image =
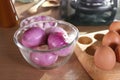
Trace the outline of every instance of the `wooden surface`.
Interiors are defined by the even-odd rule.
[[[70,59],[68,63],[58,68],[51,70],[46,71],[38,70],[29,65],[23,58],[16,45],[14,44],[13,39],[13,35],[15,31],[16,31],[18,27],[15,27],[11,28],[0,28],[0,80],[92,80],[90,76],[88,74],[84,69],[78,60],[75,54],[74,53],[71,59]],[[28,15],[27,13],[26,15],[26,10],[28,9],[30,5],[28,4],[24,5],[18,4],[17,5],[15,4],[16,9],[20,19],[22,20],[24,18],[33,14]],[[107,29],[107,26],[98,26],[100,27],[92,26],[78,26],[78,28],[80,31],[81,32],[90,32],[102,30]],[[55,16],[53,13],[56,11],[52,11],[54,12],[50,14],[47,13],[47,15],[52,15],[50,16],[56,17],[56,13]],[[49,9],[47,7],[46,11],[51,9]],[[36,12],[39,13],[40,15],[40,12]],[[56,10],[56,8],[53,9]],[[43,8],[42,10],[44,11]],[[40,11],[40,9],[38,10]]]
[[[72,57],[66,65],[65,63],[65,65],[55,69],[47,71],[44,71],[38,70],[32,67],[24,60],[16,45],[14,44],[13,39],[13,35],[15,31],[18,28],[16,27],[12,28],[5,28],[5,29],[0,28],[0,80],[87,80],[91,80],[91,79],[86,72],[82,67],[75,55],[72,56]],[[42,79],[41,78],[42,76]],[[45,78],[47,79],[44,79]]]

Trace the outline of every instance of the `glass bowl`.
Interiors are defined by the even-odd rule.
[[[76,45],[76,42],[78,38],[78,29],[73,25],[67,22],[58,20],[53,20],[51,21],[47,20],[49,21],[45,20],[47,21],[41,21],[33,22],[29,24],[19,28],[14,34],[14,41],[17,46],[19,49],[24,59],[31,65],[36,68],[44,70],[48,69],[52,69],[60,66],[64,64],[69,60],[73,53],[75,45]],[[67,44],[59,47],[49,48],[48,44],[48,43],[47,41],[45,44],[30,47],[23,45],[24,44],[20,41],[22,41],[23,35],[26,31],[32,28],[35,27],[39,27],[43,30],[46,31],[47,37],[51,34],[49,34],[50,32],[50,28],[55,27],[59,27],[65,30],[68,36],[67,35],[66,41],[67,39]],[[54,41],[52,42],[51,40],[51,43],[49,43],[50,44],[53,43],[54,45]],[[54,33],[54,31],[51,31],[51,33]],[[58,31],[59,33],[59,30],[55,30]],[[40,27],[41,26],[43,27]]]
[[[42,16],[38,15],[33,15],[35,16],[31,16],[24,19],[20,22],[20,27],[22,27],[30,24],[31,23],[41,21],[50,21],[55,20],[53,17],[41,15]]]

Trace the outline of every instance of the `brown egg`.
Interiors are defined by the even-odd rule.
[[[120,35],[120,21],[115,21],[109,26],[109,30],[112,31],[117,31]]]
[[[103,38],[102,43],[102,45],[110,46],[113,50],[117,47],[116,46],[120,44],[120,36],[117,32],[113,31],[109,31]]]
[[[97,48],[94,56],[94,61],[96,66],[101,69],[106,70],[111,70],[115,65],[116,61],[116,57],[114,51],[112,50],[113,49],[108,46],[102,46],[104,45],[100,46],[101,47]]]
[[[116,58],[117,61],[120,62],[120,45],[118,45],[115,50]]]

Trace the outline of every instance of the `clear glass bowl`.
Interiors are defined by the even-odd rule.
[[[34,67],[40,69],[44,70],[47,69],[52,69],[60,66],[64,64],[69,60],[73,53],[76,42],[78,38],[78,29],[73,25],[67,22],[58,20],[54,20],[50,21],[43,21],[33,22],[25,26],[19,28],[14,34],[14,41],[15,43],[18,47],[24,59],[30,64]],[[35,25],[43,24],[47,24],[52,22],[53,24],[54,22],[54,26],[52,23],[52,26],[59,27],[63,28],[67,33],[69,38],[68,39],[69,43],[66,45],[58,48],[48,49],[40,49],[32,48],[24,46],[21,42],[21,38],[24,32]],[[44,44],[43,48],[47,47]],[[64,55],[59,55],[59,54],[63,54]],[[42,64],[42,65],[40,64],[41,62]]]
[[[56,20],[52,17],[48,16],[41,15],[43,16],[37,15],[33,15],[35,16],[31,16],[24,19],[20,22],[20,27],[22,27],[30,24],[30,23],[42,21],[49,21]]]

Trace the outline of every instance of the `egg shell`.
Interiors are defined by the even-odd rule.
[[[112,50],[113,49],[108,46],[102,46],[104,45],[100,46],[100,47],[96,49],[94,57],[94,61],[96,66],[103,70],[109,70],[113,69],[116,63],[116,57],[114,51]]]
[[[73,49],[75,45],[71,44],[71,45],[63,48],[59,50],[54,52],[54,54],[58,55],[59,56],[63,56],[61,57],[67,56],[72,54],[74,49]]]
[[[46,33],[48,34],[55,33],[57,32],[62,34],[64,37],[64,38],[68,39],[66,38],[69,38],[67,33],[66,30],[65,30],[61,27],[57,26],[53,26],[55,27],[52,27],[48,29],[46,29]]]
[[[45,67],[49,66],[53,64],[57,61],[58,57],[57,55],[56,55],[52,52],[31,52],[30,55],[30,60],[35,64],[39,66]],[[35,47],[35,49],[40,50],[47,50],[48,48],[48,46],[47,45],[43,45],[39,47]]]
[[[30,28],[24,32],[21,38],[21,42],[24,46],[28,47],[32,47],[37,46],[43,44],[47,43],[46,42],[46,36],[47,38],[45,31],[44,32],[41,28],[37,27],[34,27]]]
[[[119,33],[120,35],[120,21],[114,21],[114,23],[113,21],[109,27],[110,32],[111,31],[115,31]]]
[[[120,44],[120,36],[117,32],[113,31],[109,31],[103,38],[102,43],[102,45],[109,46],[114,50],[116,47],[116,46]]]
[[[82,44],[77,41],[77,44],[74,51],[75,51],[75,53],[80,63],[83,67],[93,80],[120,80],[120,63],[118,62],[117,61],[115,67],[111,70],[105,70],[97,67],[94,62],[94,57],[86,52],[85,50],[90,46],[94,44],[95,43],[96,43],[95,35],[100,34],[104,34],[104,35],[108,32],[108,28],[107,30],[103,30],[89,33],[84,33],[84,35],[81,31],[79,37],[86,36],[91,38],[92,40],[92,42],[91,43],[86,45],[87,44]]]
[[[60,32],[53,32],[55,33],[51,33],[48,38],[48,44],[49,48],[59,48],[68,44],[65,39],[62,33]]]
[[[54,55],[55,54],[59,56],[66,56],[72,53],[73,51],[73,49],[71,49],[75,46],[71,44],[70,46],[64,47],[64,46],[68,45],[67,40],[66,42],[66,37],[63,36],[65,35],[61,32],[53,32],[55,33],[50,33],[49,37],[48,38],[48,45],[50,49],[57,48],[61,48],[59,50],[55,51]]]
[[[115,50],[116,58],[117,61],[120,62],[120,45],[118,45]]]
[[[64,34],[65,35],[67,35],[66,31],[61,27],[57,26],[55,27],[50,28],[46,31],[48,34],[56,32],[60,32]]]

